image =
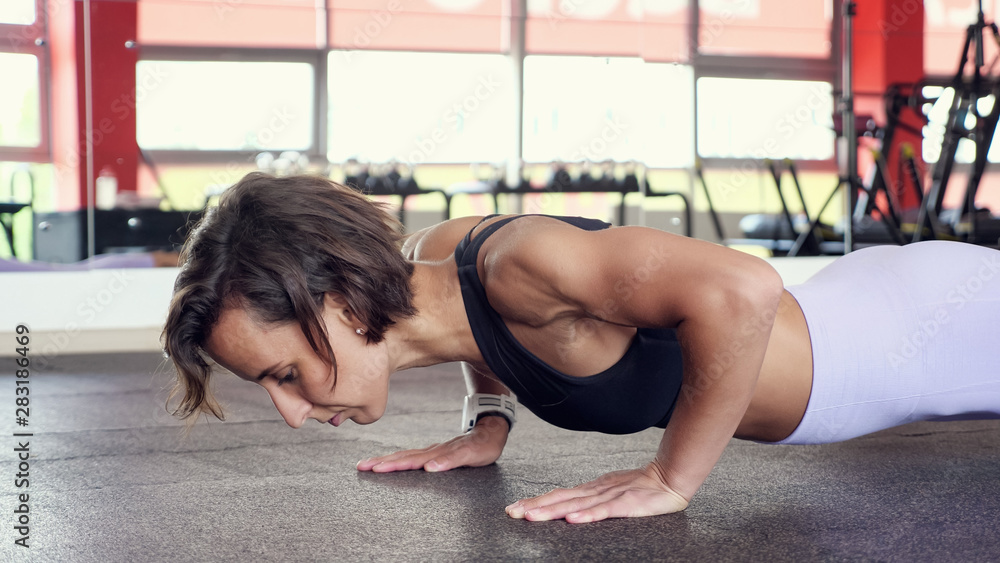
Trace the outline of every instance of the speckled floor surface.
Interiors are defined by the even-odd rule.
[[[230,410],[226,423],[201,423],[187,439],[162,407],[171,378],[157,354],[62,356],[31,376],[29,487],[15,487],[18,464],[12,376],[0,376],[7,411],[0,419],[0,546],[0,561],[590,561],[997,561],[1000,549],[1000,421],[922,423],[826,446],[774,446],[734,441],[687,511],[679,514],[578,525],[561,522],[532,523],[507,518],[502,508],[516,499],[583,482],[608,471],[635,467],[648,461],[657,446],[660,430],[623,437],[569,432],[550,427],[525,411],[501,460],[491,467],[441,473],[361,474],[353,468],[359,459],[447,439],[455,434],[464,387],[456,365],[396,374],[387,417],[370,427],[309,424],[301,430],[288,429],[261,389],[230,377],[219,378],[217,393]],[[14,545],[17,494],[30,493],[29,549]]]

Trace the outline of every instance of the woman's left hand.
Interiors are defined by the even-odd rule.
[[[655,464],[651,462],[646,468],[608,473],[595,480],[570,489],[557,489],[540,496],[516,502],[506,508],[507,514],[514,518],[523,518],[530,521],[543,521],[563,518],[569,523],[581,523],[598,521],[609,518],[650,516],[681,511],[687,507],[688,500],[665,485]]]

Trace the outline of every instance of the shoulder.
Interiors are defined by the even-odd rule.
[[[620,237],[614,236],[628,228],[617,227],[595,230],[584,229],[558,218],[543,216],[525,216],[509,223],[495,233],[483,245],[479,256],[485,273],[497,275],[503,272],[522,271],[554,284],[567,275],[606,267],[598,258],[603,255],[602,248],[613,250],[613,246]]]
[[[480,280],[494,309],[505,318],[536,325],[567,314],[579,314],[579,308],[565,297],[559,286],[564,280],[559,274],[559,265],[553,263],[553,257],[558,256],[564,244],[571,243],[575,235],[586,231],[555,218],[543,216],[520,216],[491,233],[479,249],[477,263]],[[511,216],[503,216],[485,221],[472,232],[473,239],[484,235],[483,231],[495,222],[511,218]]]
[[[616,227],[590,232],[554,218],[523,218],[506,226],[486,243],[480,256],[484,281],[504,286],[518,284],[544,294],[588,316],[630,326],[674,326],[682,319],[695,313],[705,304],[759,287],[758,279],[780,279],[763,260],[722,246],[646,227]]]
[[[592,234],[602,231],[589,231],[554,217],[540,216],[522,216],[495,231],[483,244],[478,255],[478,267],[481,280],[493,305],[505,315],[516,312],[534,317],[542,310],[560,314],[572,311],[580,311],[579,303],[574,297],[579,287],[588,283],[580,277],[581,271],[594,266],[593,261],[583,254],[591,242]],[[501,218],[484,222],[482,228],[486,227]],[[483,229],[478,228],[473,233],[474,238]]]
[[[524,216],[503,226],[485,241],[480,252],[480,260],[487,269],[518,267],[529,267],[533,270],[546,264],[551,264],[553,259],[557,259],[561,249],[567,245],[576,245],[587,231],[555,218],[543,216]],[[503,217],[483,222],[482,228]],[[474,238],[483,229],[478,227],[473,233]]]
[[[430,262],[443,260],[452,256],[458,243],[478,224],[484,219],[480,216],[470,216],[450,220],[416,231],[407,237],[402,247],[403,254],[409,260]]]

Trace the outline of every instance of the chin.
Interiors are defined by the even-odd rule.
[[[385,412],[378,414],[374,416],[369,416],[368,413],[364,413],[363,415],[356,418],[351,417],[355,423],[359,425],[368,425],[376,422],[381,419]]]

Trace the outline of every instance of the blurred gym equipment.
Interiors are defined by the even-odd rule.
[[[35,180],[29,164],[21,162],[11,173],[6,197],[0,197],[0,219],[6,238],[6,242],[9,246],[11,256],[16,258],[16,248],[14,238],[14,217],[23,212],[32,213],[35,194]],[[17,179],[21,177],[26,178],[28,190],[27,197],[19,197],[17,188],[18,184]]]

